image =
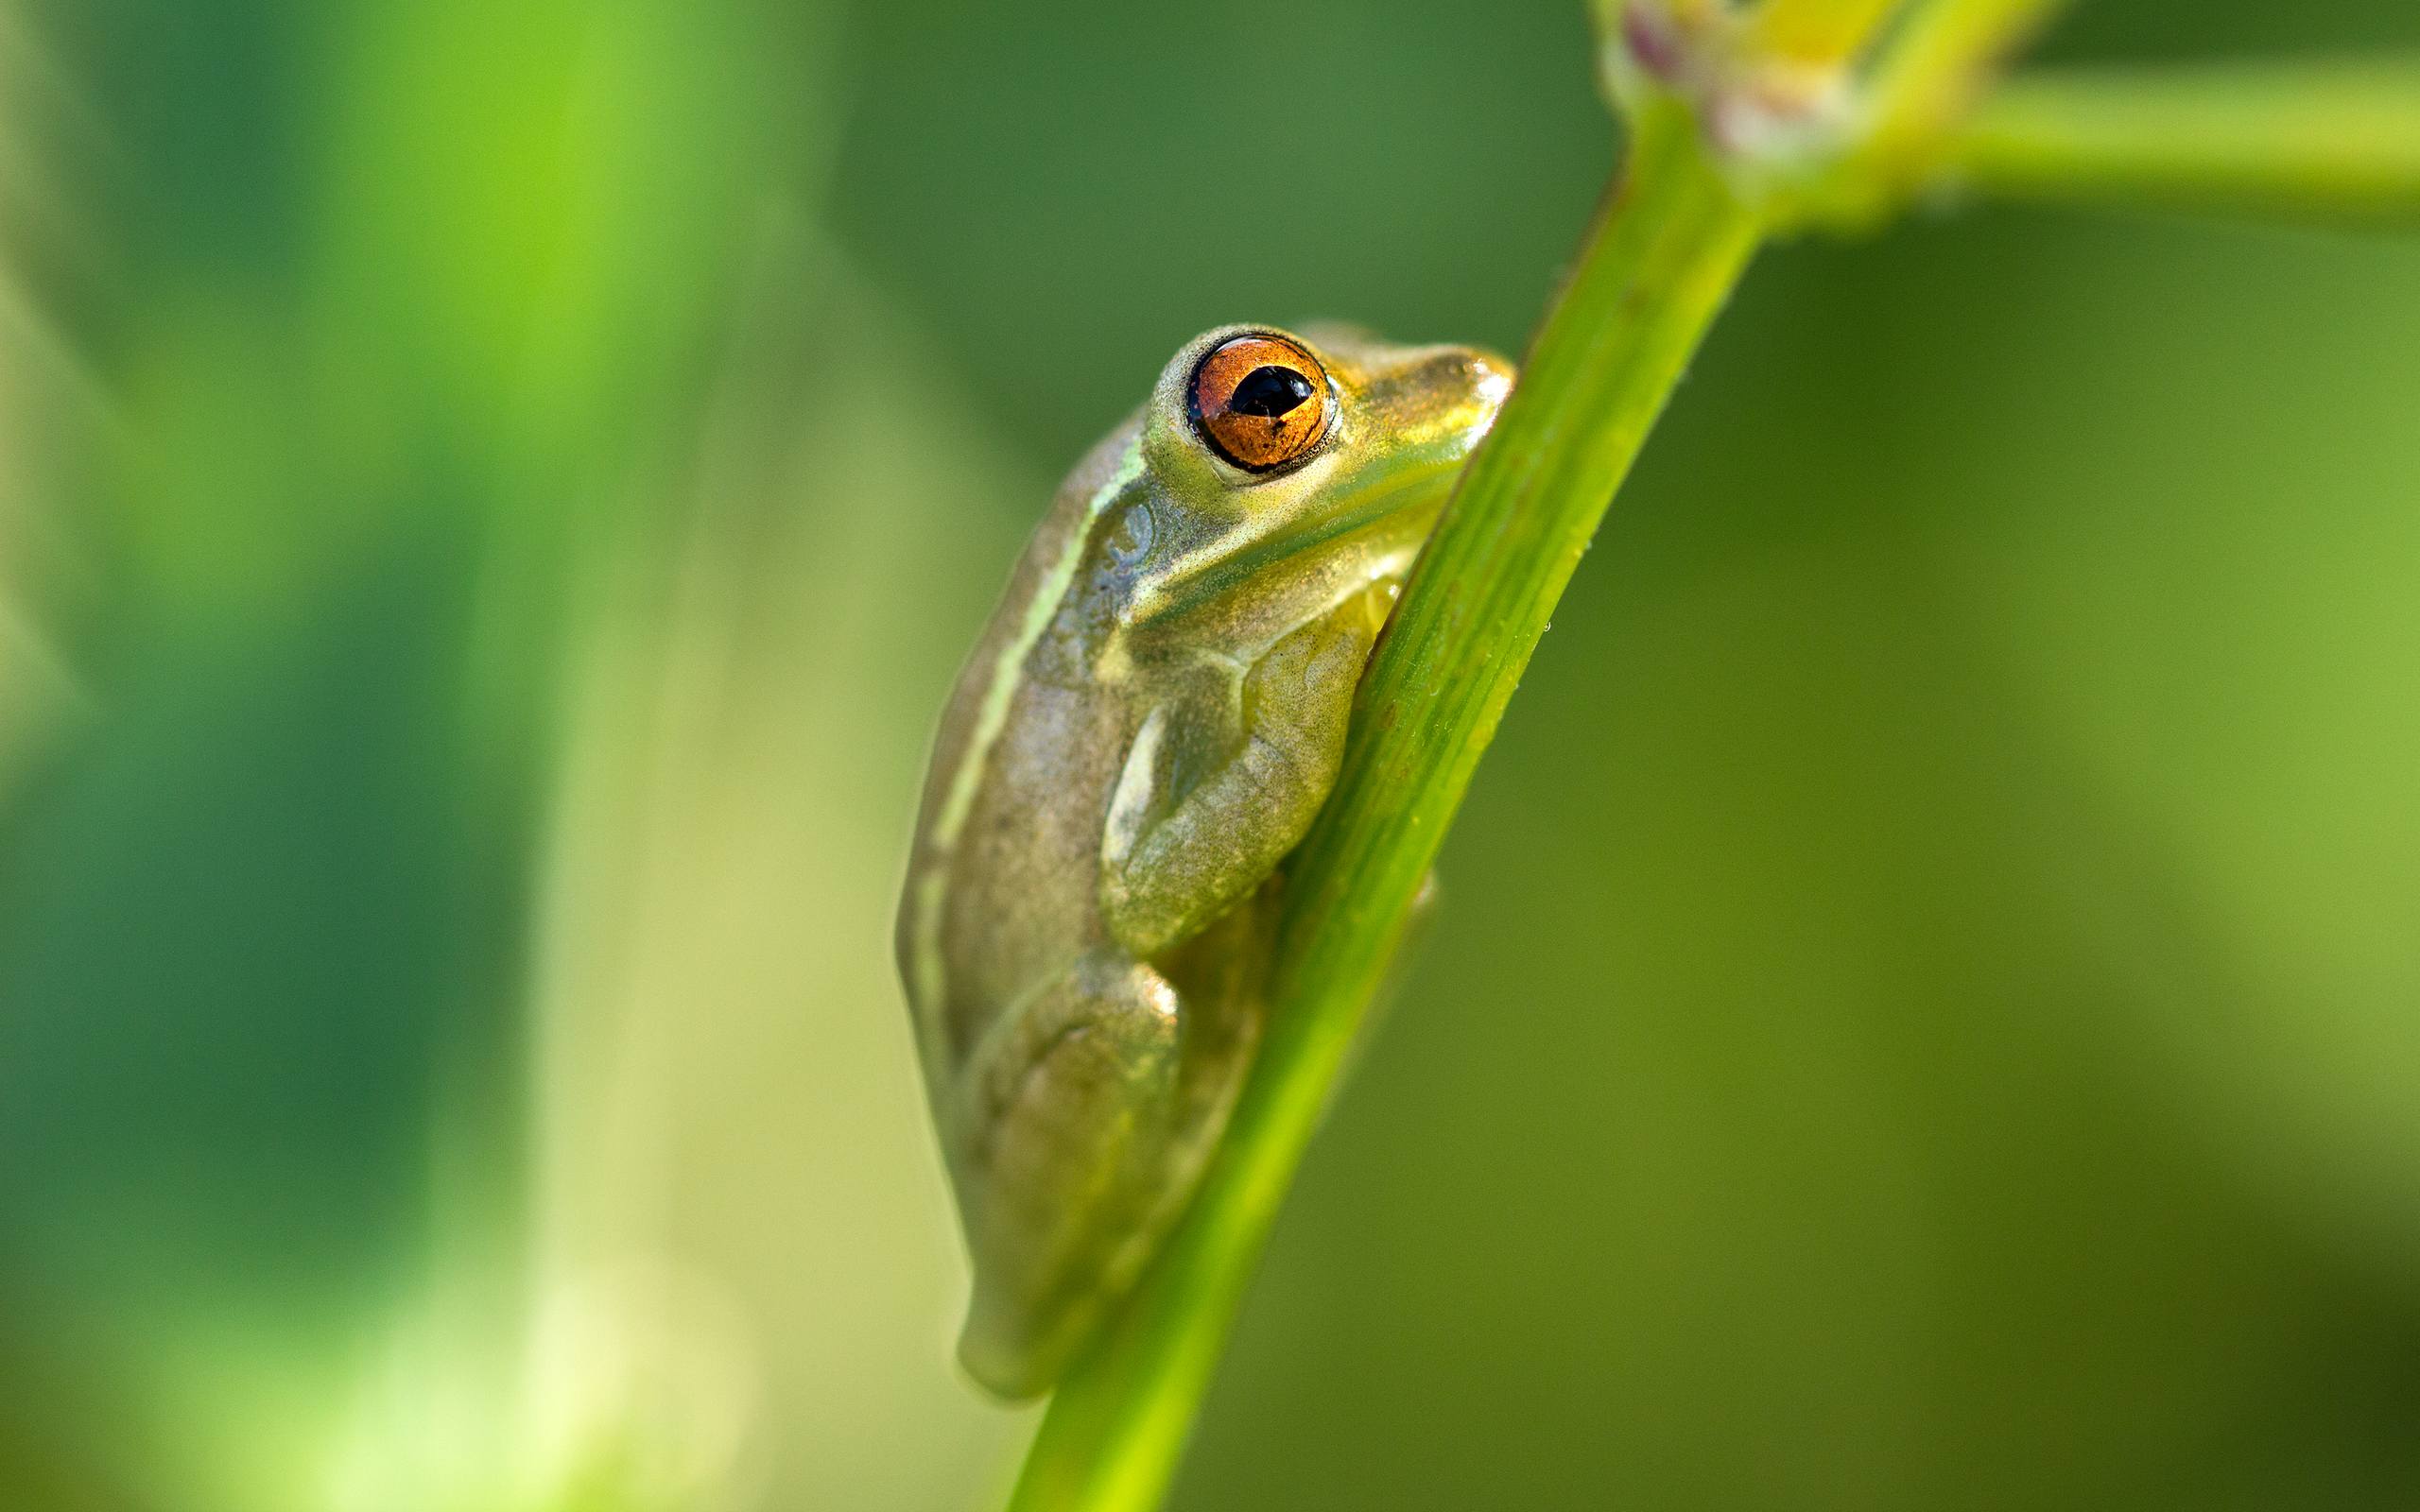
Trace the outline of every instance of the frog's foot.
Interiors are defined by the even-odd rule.
[[[972,1303],[959,1346],[960,1362],[978,1383],[1005,1400],[1040,1396],[1128,1290],[1172,1221],[1191,1183],[1169,1167],[1182,1118],[1178,1093],[1180,1022],[1176,988],[1150,966],[1097,954],[1086,958],[1004,1021],[1002,1038],[977,1054],[970,1094],[980,1101],[964,1126],[982,1131],[962,1156],[961,1190],[976,1273]]]

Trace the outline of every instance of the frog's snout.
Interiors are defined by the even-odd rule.
[[[1468,397],[1469,404],[1491,421],[1512,389],[1516,374],[1514,364],[1498,354],[1481,348],[1452,348],[1438,360],[1449,370],[1451,383]]]
[[[1485,349],[1462,346],[1413,348],[1375,376],[1367,396],[1372,408],[1398,439],[1414,447],[1443,440],[1454,453],[1463,451],[1487,430],[1513,387],[1515,370],[1512,362]]]

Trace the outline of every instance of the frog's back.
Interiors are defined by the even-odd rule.
[[[1098,865],[1101,828],[1125,746],[1126,705],[1081,679],[1053,675],[1062,608],[1078,582],[1095,524],[1132,470],[1136,421],[1107,437],[1066,480],[1012,573],[1011,583],[956,684],[937,738],[897,926],[896,952],[917,1022],[927,1078],[938,1101],[970,1049],[1000,1011],[1069,966],[1098,930]]]

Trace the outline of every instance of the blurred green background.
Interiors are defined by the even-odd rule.
[[[0,1507],[56,1512],[604,1512],[983,1507],[1002,1490],[1032,1418],[983,1405],[948,1364],[963,1272],[888,958],[888,922],[930,720],[1052,481],[1200,327],[1323,316],[1518,351],[1614,158],[1577,0],[1201,9],[726,0],[16,0],[0,47]],[[1770,254],[1718,330],[1560,613],[1444,858],[1445,905],[1418,971],[1306,1166],[1179,1487],[1181,1509],[2339,1507],[2420,1504],[2420,249],[2389,237],[1988,210]],[[2059,30],[2048,56],[2118,61],[2420,47],[2409,1],[2098,0]]]

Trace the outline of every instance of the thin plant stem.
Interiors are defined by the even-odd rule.
[[[1949,139],[1943,176],[1951,186],[1981,195],[2036,200],[2140,203],[2298,217],[2420,223],[2420,59],[2394,64],[2281,67],[2209,66],[2159,71],[2081,71],[2016,77],[1985,99]]]
[[[1837,65],[1850,60],[1894,11],[1905,9],[1906,0],[1765,0],[1753,13],[1752,26],[1759,52],[1770,59],[1803,65]]]
[[[2057,134],[2041,125],[2027,134],[1973,111],[2002,59],[2058,9],[2058,0],[1937,0],[1910,10],[1871,72],[1869,135],[1843,157],[1841,177],[1816,206],[1753,196],[1754,178],[1716,160],[1690,105],[1651,89],[1631,102],[1631,150],[1567,283],[1540,328],[1516,390],[1466,472],[1366,676],[1336,793],[1293,862],[1270,992],[1272,1013],[1257,1060],[1193,1205],[1122,1314],[1061,1383],[1023,1469],[1010,1512],[1150,1512],[1165,1494],[1279,1208],[1399,943],[1405,919],[1548,619],[1614,495],[1717,314],[1771,230],[1806,215],[1878,217],[1938,173],[1953,131],[1962,172],[2021,183],[2029,154],[2049,155]],[[1896,13],[1892,5],[1841,0],[1858,26],[1880,27]],[[1860,39],[1852,26],[1820,34],[1829,57],[1854,59]],[[1609,38],[1618,38],[1627,0],[1599,0]],[[2083,179],[2090,154],[2068,147]]]
[[[1989,94],[2004,60],[2048,26],[2068,0],[1941,0],[1913,10],[1876,63],[1864,92],[1864,123],[1856,141],[1808,201],[1794,205],[1779,202],[1771,207],[1777,222],[1811,219],[1862,231],[1885,223],[1938,174],[1946,135]]]
[[[1761,223],[1710,162],[1687,113],[1668,104],[1637,121],[1626,166],[1567,284],[1538,333],[1523,377],[1425,555],[1365,686],[1337,794],[1295,861],[1270,1000],[1276,1005],[1255,1067],[1188,1215],[1107,1338],[1061,1383],[1021,1475],[1011,1512],[1145,1512],[1160,1503],[1274,1217],[1397,943],[1402,921],[1558,597],[1683,369],[1757,246]]]

